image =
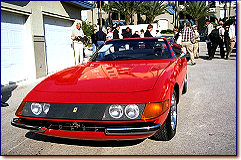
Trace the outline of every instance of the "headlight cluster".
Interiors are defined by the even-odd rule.
[[[30,116],[45,117],[46,116],[50,109],[50,105],[49,103],[45,103],[29,102],[23,102],[20,106],[16,113],[17,116],[22,115],[26,116]]]
[[[144,109],[145,104],[131,104],[127,105],[113,104],[108,107],[105,113],[104,120],[109,120],[113,119],[120,120],[127,120],[141,118],[141,115]]]
[[[131,104],[126,106],[118,105],[111,105],[109,108],[109,113],[112,118],[117,119],[121,118],[125,112],[125,116],[130,119],[134,119],[138,117],[139,115],[139,107],[135,104]]]
[[[39,104],[41,103],[32,103],[31,105],[31,109],[32,113],[36,115],[40,115],[41,113],[46,114],[48,113],[50,106],[50,104],[44,103]]]
[[[161,115],[166,112],[169,108],[169,100],[164,101],[155,103],[139,104],[128,104],[124,105],[120,104],[113,104],[106,108],[105,115],[104,114],[103,120],[146,120],[155,118]]]

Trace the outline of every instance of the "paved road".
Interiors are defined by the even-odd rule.
[[[182,96],[178,108],[178,126],[176,135],[171,141],[165,142],[154,141],[150,139],[139,141],[115,142],[98,142],[74,140],[63,139],[44,136],[32,133],[26,130],[17,128],[10,125],[10,121],[14,116],[15,111],[25,95],[36,85],[38,81],[30,84],[20,84],[17,88],[12,91],[12,94],[8,102],[10,106],[1,108],[1,154],[4,155],[235,155],[236,153],[236,65],[236,56],[234,52],[230,60],[225,60],[221,59],[218,53],[212,61],[205,60],[206,54],[206,47],[205,43],[200,43],[200,58],[196,60],[197,65],[191,66],[188,61],[188,92]]]

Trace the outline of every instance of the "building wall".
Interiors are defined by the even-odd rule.
[[[174,23],[173,15],[168,14],[170,13],[164,13],[166,14],[162,14],[156,17],[155,16],[154,22],[160,20],[167,20],[168,22],[168,28],[166,29],[173,29],[174,27],[175,21]]]
[[[44,26],[44,16],[56,17],[60,19],[65,19],[73,22],[77,19],[81,20],[81,10],[80,6],[74,5],[68,2],[54,1],[6,1],[1,3],[1,10],[3,11],[10,12],[18,14],[25,15],[26,19],[24,26],[27,34],[25,37],[25,45],[26,45],[25,49],[26,51],[25,56],[25,60],[28,65],[25,72],[29,74],[25,77],[29,80],[45,76],[47,75],[46,62],[46,52]]]

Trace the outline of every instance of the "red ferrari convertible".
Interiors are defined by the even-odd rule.
[[[173,138],[176,132],[177,124],[177,107],[181,94],[187,92],[187,61],[184,54],[179,55],[174,52],[166,38],[139,38],[137,39],[125,39],[108,41],[100,47],[92,57],[88,63],[68,68],[50,76],[37,85],[23,100],[16,112],[18,118],[14,118],[11,123],[14,126],[30,130],[37,133],[52,136],[75,139],[96,140],[124,140],[143,139],[149,137],[156,140],[162,140],[167,141]]]

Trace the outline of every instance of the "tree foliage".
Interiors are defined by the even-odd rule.
[[[202,18],[203,17],[210,16],[216,13],[212,12],[209,11],[210,5],[211,4],[207,5],[206,6],[206,1],[188,1],[185,6],[184,14],[189,15],[194,19],[196,25],[198,25],[198,19]]]
[[[132,22],[130,20],[132,15],[137,14],[145,15],[147,18],[148,23],[153,23],[155,17],[161,14],[165,13],[165,11],[168,7],[168,5],[163,3],[165,2],[163,1],[109,1],[107,5],[106,3],[103,7],[103,10],[108,13],[112,12],[119,13],[119,12],[123,15],[125,15],[126,24],[128,25]]]
[[[168,8],[168,5],[163,3],[165,2],[163,1],[144,1],[142,5],[141,5],[139,9],[139,13],[141,13],[141,14],[146,16],[148,21],[150,22],[148,23],[153,23],[154,20],[156,16],[161,15],[159,14],[163,14],[165,13],[167,8]]]
[[[108,3],[109,7],[105,7],[107,8],[113,12],[119,13],[117,12],[119,12],[123,15],[125,15],[126,24],[128,25],[130,24],[130,20],[131,16],[139,11],[139,8],[143,2],[144,1],[109,1]],[[111,8],[113,9],[110,9]]]
[[[82,21],[82,29],[84,33],[88,39],[88,41],[85,41],[85,45],[89,45],[90,43],[91,36],[93,32],[93,30],[96,26],[91,24],[91,23],[86,21]]]

